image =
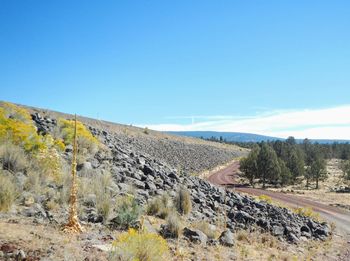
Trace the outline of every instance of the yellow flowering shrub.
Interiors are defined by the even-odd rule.
[[[263,194],[259,196],[258,195],[258,200],[261,201],[265,202],[269,204],[272,204],[272,198],[269,196]]]
[[[117,260],[144,261],[159,261],[170,260],[169,255],[169,249],[166,240],[157,234],[144,231],[139,232],[133,229],[129,229],[128,231],[120,235],[117,240],[112,243],[112,249],[111,258]]]
[[[310,207],[300,207],[293,209],[293,212],[298,215],[308,217],[316,221],[321,221],[321,219],[319,213],[314,212],[312,208]]]
[[[44,136],[38,134],[35,126],[28,111],[25,109],[7,102],[0,102],[0,143],[8,142],[9,143],[24,149],[31,158],[38,164],[40,171],[47,176],[58,182],[61,178],[61,159],[58,150],[64,150],[65,146],[62,140],[55,140],[52,136],[48,134]]]
[[[37,153],[34,155],[38,162],[41,169],[45,175],[51,178],[56,182],[61,182],[62,176],[62,170],[61,159],[56,148],[56,142],[51,135],[45,135],[43,138],[46,146],[43,148],[39,149]]]
[[[78,121],[77,122],[77,128],[78,144],[79,150],[84,151],[82,150],[87,150],[90,152],[96,152],[98,145],[99,147],[99,142],[84,125],[84,124]],[[73,143],[75,122],[74,120],[68,120],[61,118],[58,121],[58,123],[64,144],[66,145],[71,144]]]
[[[0,105],[0,142],[10,141],[14,144],[23,147],[27,151],[35,151],[46,147],[42,139],[42,136],[38,135],[36,128],[33,123],[29,114],[26,110],[19,107],[15,105],[3,101]]]

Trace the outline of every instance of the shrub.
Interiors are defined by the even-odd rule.
[[[111,174],[108,172],[106,172],[99,176],[98,178],[100,182],[99,183],[95,183],[95,187],[94,190],[96,197],[96,207],[98,211],[98,213],[102,215],[105,221],[107,220],[110,213],[112,204],[111,200],[111,193],[108,189],[108,188],[111,184],[112,180]]]
[[[123,229],[127,229],[131,227],[135,227],[137,225],[137,221],[142,212],[141,209],[134,196],[128,195],[126,196],[119,197],[119,198],[117,202],[117,206],[115,210],[116,212],[116,216],[112,221],[114,226]]]
[[[293,209],[293,212],[298,215],[311,218],[312,219],[316,221],[320,221],[320,217],[319,213],[314,212],[312,208],[311,207],[307,207],[301,208],[303,207],[300,207]]]
[[[258,195],[258,200],[261,201],[265,202],[269,204],[272,204],[272,198],[269,196],[263,194],[259,196]]]
[[[190,213],[192,209],[192,205],[191,198],[190,194],[187,188],[181,187],[178,191],[177,195],[175,199],[175,204],[176,208],[180,214],[185,215],[189,214]]]
[[[170,198],[168,195],[169,194],[163,194],[162,196],[152,199],[149,203],[146,211],[148,215],[154,215],[164,219],[169,215],[172,206]]]
[[[181,235],[182,231],[182,226],[181,221],[177,213],[173,211],[174,212],[169,213],[168,217],[166,219],[166,230],[167,236],[174,238],[178,238]]]
[[[112,251],[110,255],[110,260],[131,261],[137,260],[142,261],[157,261],[170,260],[169,249],[166,241],[162,237],[158,235],[153,233],[143,232],[138,232],[131,228],[128,232],[121,234],[117,240],[113,242],[112,247]]]
[[[78,121],[77,122],[77,128],[78,144],[79,152],[83,154],[87,153],[85,152],[89,152],[94,155],[97,151],[99,144],[99,142],[84,125],[84,124]],[[73,144],[74,133],[75,121],[73,120],[68,120],[60,118],[58,121],[58,125],[60,130],[60,134],[62,137],[63,141],[65,145],[72,144]]]
[[[149,130],[148,127],[145,127],[143,131],[144,134],[148,135],[149,134]]]
[[[40,149],[35,155],[35,160],[36,158],[38,167],[37,165],[38,170],[42,172],[46,177],[50,178],[57,183],[60,183],[62,178],[62,164],[60,156],[57,150],[54,146],[54,141],[51,136],[46,137],[51,141],[46,144],[50,145],[44,148]]]
[[[26,110],[19,107],[13,104],[4,102],[0,104],[0,142],[10,141],[14,144],[23,147],[27,151],[38,151],[36,150],[46,147],[42,139],[42,136],[38,135],[36,128],[31,120],[30,114]]]
[[[9,175],[7,175],[2,172],[0,172],[0,211],[8,211],[12,205],[16,198],[16,187],[12,179]]]
[[[96,206],[98,213],[102,215],[105,221],[107,220],[111,211],[112,207],[112,192],[108,189],[112,183],[112,179],[111,175],[108,171],[102,172],[104,173],[99,173],[94,170],[84,173],[85,175],[79,178],[78,182],[79,186],[78,195],[80,199],[84,199],[85,196],[89,194],[94,194],[96,197]]]
[[[215,230],[214,226],[213,226],[207,222],[203,220],[203,221],[198,222],[193,225],[195,229],[197,229],[201,231],[205,234],[206,234],[209,239],[215,239],[218,235],[217,231]]]
[[[0,160],[2,164],[3,169],[15,172],[27,170],[28,164],[27,158],[22,148],[18,146],[14,145],[10,143],[6,143],[0,146]]]

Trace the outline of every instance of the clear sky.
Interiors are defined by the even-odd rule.
[[[41,107],[123,123],[146,126],[161,130],[210,130],[243,131],[272,135],[317,138],[350,138],[350,1],[260,0],[237,0],[131,1],[38,1],[0,0],[0,99],[23,104]]]

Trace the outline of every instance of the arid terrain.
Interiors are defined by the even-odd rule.
[[[236,146],[180,137],[143,129],[79,117],[77,165],[77,217],[83,228],[83,233],[73,234],[62,233],[62,228],[66,223],[70,212],[71,184],[71,166],[74,150],[69,140],[72,129],[72,115],[31,108],[27,111],[14,105],[4,103],[2,113],[5,126],[10,129],[28,128],[28,133],[18,137],[16,132],[7,133],[14,143],[3,142],[1,149],[1,177],[7,185],[1,187],[6,193],[1,194],[3,210],[0,214],[0,259],[9,260],[131,260],[137,249],[144,249],[143,255],[150,258],[143,260],[346,260],[347,242],[334,228],[332,224],[293,211],[276,204],[245,195],[243,188],[231,188],[235,183],[233,178],[238,166],[233,160],[246,156],[248,151]],[[19,137],[29,147],[32,137],[36,137],[35,144],[43,149],[33,153],[36,147],[32,146],[30,151],[15,141]],[[278,193],[292,201],[294,196]],[[205,180],[207,175],[214,185]]]

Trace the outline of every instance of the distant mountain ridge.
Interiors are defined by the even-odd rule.
[[[226,132],[206,131],[170,131],[166,133],[183,136],[208,139],[214,137],[218,139],[221,137],[225,140],[229,142],[252,142],[273,141],[280,140],[282,141],[286,139],[281,138],[256,134],[249,133],[233,132]],[[337,142],[338,143],[349,143],[350,140],[323,139],[310,139],[310,141],[325,144]],[[297,142],[302,142],[304,139],[296,139]]]

